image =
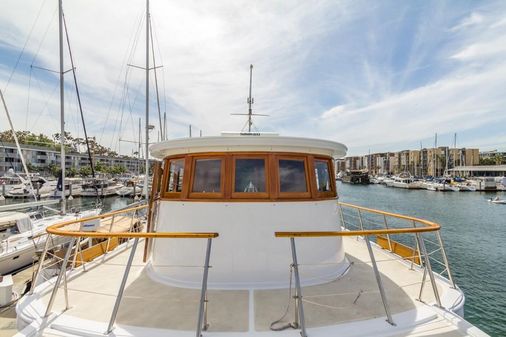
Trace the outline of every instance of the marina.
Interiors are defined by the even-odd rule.
[[[506,183],[506,153],[503,149],[504,101],[504,50],[482,46],[497,45],[506,30],[499,1],[446,5],[398,3],[369,4],[323,1],[316,3],[176,3],[153,0],[86,3],[79,1],[53,0],[25,6],[11,0],[0,15],[0,111],[0,162],[0,337],[335,337],[506,337],[505,255]],[[240,129],[233,116],[244,116]]]

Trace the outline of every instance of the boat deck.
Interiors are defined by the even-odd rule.
[[[432,306],[434,298],[430,282],[425,285],[422,302],[417,300],[423,273],[418,269],[410,269],[410,264],[395,258],[389,253],[378,247],[373,247],[384,285],[395,327],[385,321],[385,313],[364,240],[345,236],[344,243],[347,258],[352,264],[348,271],[335,281],[320,285],[303,287],[304,307],[309,336],[464,336],[487,336],[459,317]],[[141,245],[136,254],[118,314],[114,334],[119,335],[172,336],[195,335],[200,289],[183,289],[156,282],[149,277],[142,261]],[[70,308],[52,321],[43,335],[50,336],[87,333],[104,333],[111,314],[128,255],[127,250],[70,279],[68,283]],[[280,332],[270,331],[270,324],[282,317],[289,300],[288,289],[272,290],[208,290],[208,316],[209,328],[203,335],[209,334],[214,336],[250,334],[268,336],[299,336],[299,330],[288,329]],[[437,283],[444,302],[455,301],[455,292],[444,282]],[[59,312],[65,307],[63,287],[58,294],[52,311]],[[294,320],[294,304],[292,299],[288,314],[280,325]],[[49,297],[47,292],[38,306],[46,305]],[[289,274],[287,265],[287,288],[289,279]],[[304,265],[299,267],[303,274]]]

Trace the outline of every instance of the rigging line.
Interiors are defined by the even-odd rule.
[[[137,28],[137,32],[131,35],[132,36],[127,46],[127,48],[123,57],[120,71],[116,80],[116,82],[107,113],[105,122],[100,135],[98,142],[101,143],[106,126],[115,100],[120,83],[120,79],[122,76],[125,67],[127,73],[129,67],[127,66],[128,60],[132,58],[134,48],[132,47],[137,45],[136,39],[138,40],[140,33],[141,26],[144,19],[144,11],[142,11],[139,16],[139,23]]]
[[[45,110],[47,110],[49,103],[50,102],[57,91],[58,90],[55,90],[59,88],[59,84],[56,84],[53,89],[51,93],[48,97],[44,105],[44,106],[33,123],[32,122],[31,128],[33,129],[42,115],[43,115]]]
[[[164,138],[162,120],[160,108],[160,103],[158,87],[157,73],[155,59],[154,47],[153,38],[153,31],[152,27],[151,20],[149,21],[150,29],[151,48],[152,50],[153,67],[154,77],[155,87],[157,103],[159,122],[159,129],[162,141]]]
[[[44,0],[40,7],[36,16],[36,18],[32,25],[21,51],[19,54],[14,67],[12,70],[6,83],[3,90],[4,94],[6,92],[12,78],[18,66],[22,56],[30,39],[34,29],[37,23],[43,8],[45,4],[46,0]]]
[[[28,94],[27,105],[27,109],[25,119],[25,128],[28,129],[28,118],[30,110],[30,102],[31,84],[33,68],[31,66],[30,68],[28,86]]]
[[[151,22],[155,27],[155,29],[151,28],[151,31],[154,35],[159,55],[160,59],[164,59],[162,57],[162,53],[160,48],[160,44],[157,33],[158,27],[156,20],[152,17],[151,18]],[[164,67],[161,68],[162,74],[162,81],[163,95],[164,113],[168,112],[167,111],[167,101],[166,88],[165,75],[165,71]],[[163,128],[164,138],[167,139],[166,131],[165,128],[165,124]],[[152,42],[152,46],[154,46],[153,41]],[[155,70],[155,75],[156,73],[156,68]]]
[[[49,30],[56,16],[58,8],[55,8],[55,9],[46,29],[40,42],[36,54],[35,52],[33,59],[32,57],[31,65],[33,66],[34,63],[42,47],[42,45],[45,40]]]

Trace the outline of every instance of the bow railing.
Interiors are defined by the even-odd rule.
[[[48,317],[52,312],[52,308],[62,281],[63,282],[66,310],[69,306],[67,279],[67,273],[80,266],[86,271],[86,265],[99,256],[107,254],[121,243],[119,240],[125,240],[128,248],[129,239],[133,239],[133,241],[111,315],[105,335],[109,335],[113,330],[119,308],[136,251],[140,239],[207,239],[207,243],[199,306],[196,336],[201,337],[201,332],[207,328],[207,284],[212,240],[220,235],[214,232],[145,232],[143,228],[145,217],[140,213],[146,211],[148,205],[142,205],[99,215],[55,224],[47,228],[48,238],[40,258],[37,270],[32,281],[33,285],[30,294],[33,294],[34,289],[38,284],[45,268],[50,267],[60,266],[45,312],[44,317]],[[64,249],[59,251],[64,253],[56,254],[50,244],[52,237],[64,237],[68,239]],[[89,244],[96,239],[105,240],[85,249],[82,248],[83,241]],[[45,262],[48,257],[52,257],[52,261]]]
[[[372,238],[376,238],[376,245],[410,262],[412,268],[416,265],[423,268],[423,275],[418,299],[422,300],[422,295],[427,276],[429,276],[437,307],[442,307],[440,295],[437,287],[435,273],[446,274],[451,286],[455,288],[447,257],[439,231],[441,226],[434,222],[417,218],[339,202],[338,204],[341,222],[341,230],[331,231],[293,231],[275,232],[275,236],[279,238],[289,238],[290,240],[295,287],[296,321],[301,330],[302,337],[307,337],[305,322],[303,302],[302,297],[295,239],[305,238],[340,237],[348,236],[362,237],[366,244],[375,278],[388,322],[394,326],[394,323],[378,266],[371,243]],[[433,267],[435,261],[437,266]]]

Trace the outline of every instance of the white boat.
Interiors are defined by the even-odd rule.
[[[82,191],[82,187],[83,179],[81,178],[69,178],[65,179],[65,189],[64,187],[66,197],[70,196],[77,197],[81,195]],[[52,195],[52,197],[57,198],[61,198],[61,194],[62,194],[61,188],[57,187],[54,191]]]
[[[94,179],[83,183],[81,193],[81,197],[104,197],[116,195],[116,191],[120,189],[123,186],[110,179]]]
[[[492,199],[488,199],[489,202],[496,204],[506,204],[506,199],[500,199],[498,196]]]
[[[462,192],[474,192],[476,191],[476,187],[469,183],[459,183],[458,186]]]
[[[40,198],[45,198],[49,197],[53,195],[56,188],[57,182],[53,180],[47,180],[41,177],[39,177],[35,180],[32,179],[32,184],[34,187],[34,192],[32,192],[29,183],[25,181],[19,185],[10,189],[5,196],[11,198],[28,198],[32,197],[34,193]]]
[[[58,215],[42,217],[39,213],[5,212],[0,212],[0,275],[5,275],[17,270],[34,262],[35,257],[35,252],[43,248],[46,240],[45,229],[49,226],[59,222],[97,215],[101,210],[96,210],[86,211],[73,214]],[[62,243],[69,240],[63,237],[56,239],[53,244]]]
[[[150,146],[151,156],[163,160],[165,175],[156,175],[153,186],[159,186],[159,194],[152,194],[151,225],[134,240],[123,243],[102,258],[68,271],[63,267],[57,276],[40,284],[17,303],[19,336],[44,335],[87,336],[212,336],[263,337],[294,336],[325,337],[336,336],[456,336],[487,336],[463,318],[464,293],[454,284],[442,242],[432,247],[428,235],[439,235],[439,226],[431,222],[336,202],[333,158],[343,157],[347,148],[339,143],[324,140],[266,135],[228,135],[224,137],[197,137],[167,141]],[[407,256],[389,247],[388,236],[373,242],[359,230],[373,215],[392,224],[404,221],[410,239],[418,231],[420,254],[413,243]],[[89,235],[108,236],[107,232],[78,232],[72,224],[50,228],[52,234],[83,238]],[[445,265],[447,273],[440,275],[429,267],[435,259]],[[111,236],[133,235],[110,228]],[[66,266],[73,248],[69,247],[62,265]],[[157,237],[147,243],[138,237]],[[390,229],[385,225],[379,232],[387,234]],[[103,218],[119,217],[117,212]],[[145,249],[137,248],[144,242]]]
[[[409,173],[405,172],[394,177],[391,186],[399,188],[410,189],[420,189],[421,187],[419,182],[415,180],[414,179]]]
[[[117,189],[115,193],[119,196],[124,197],[129,196],[140,195],[142,192],[143,187],[141,186],[124,186],[118,189]]]

